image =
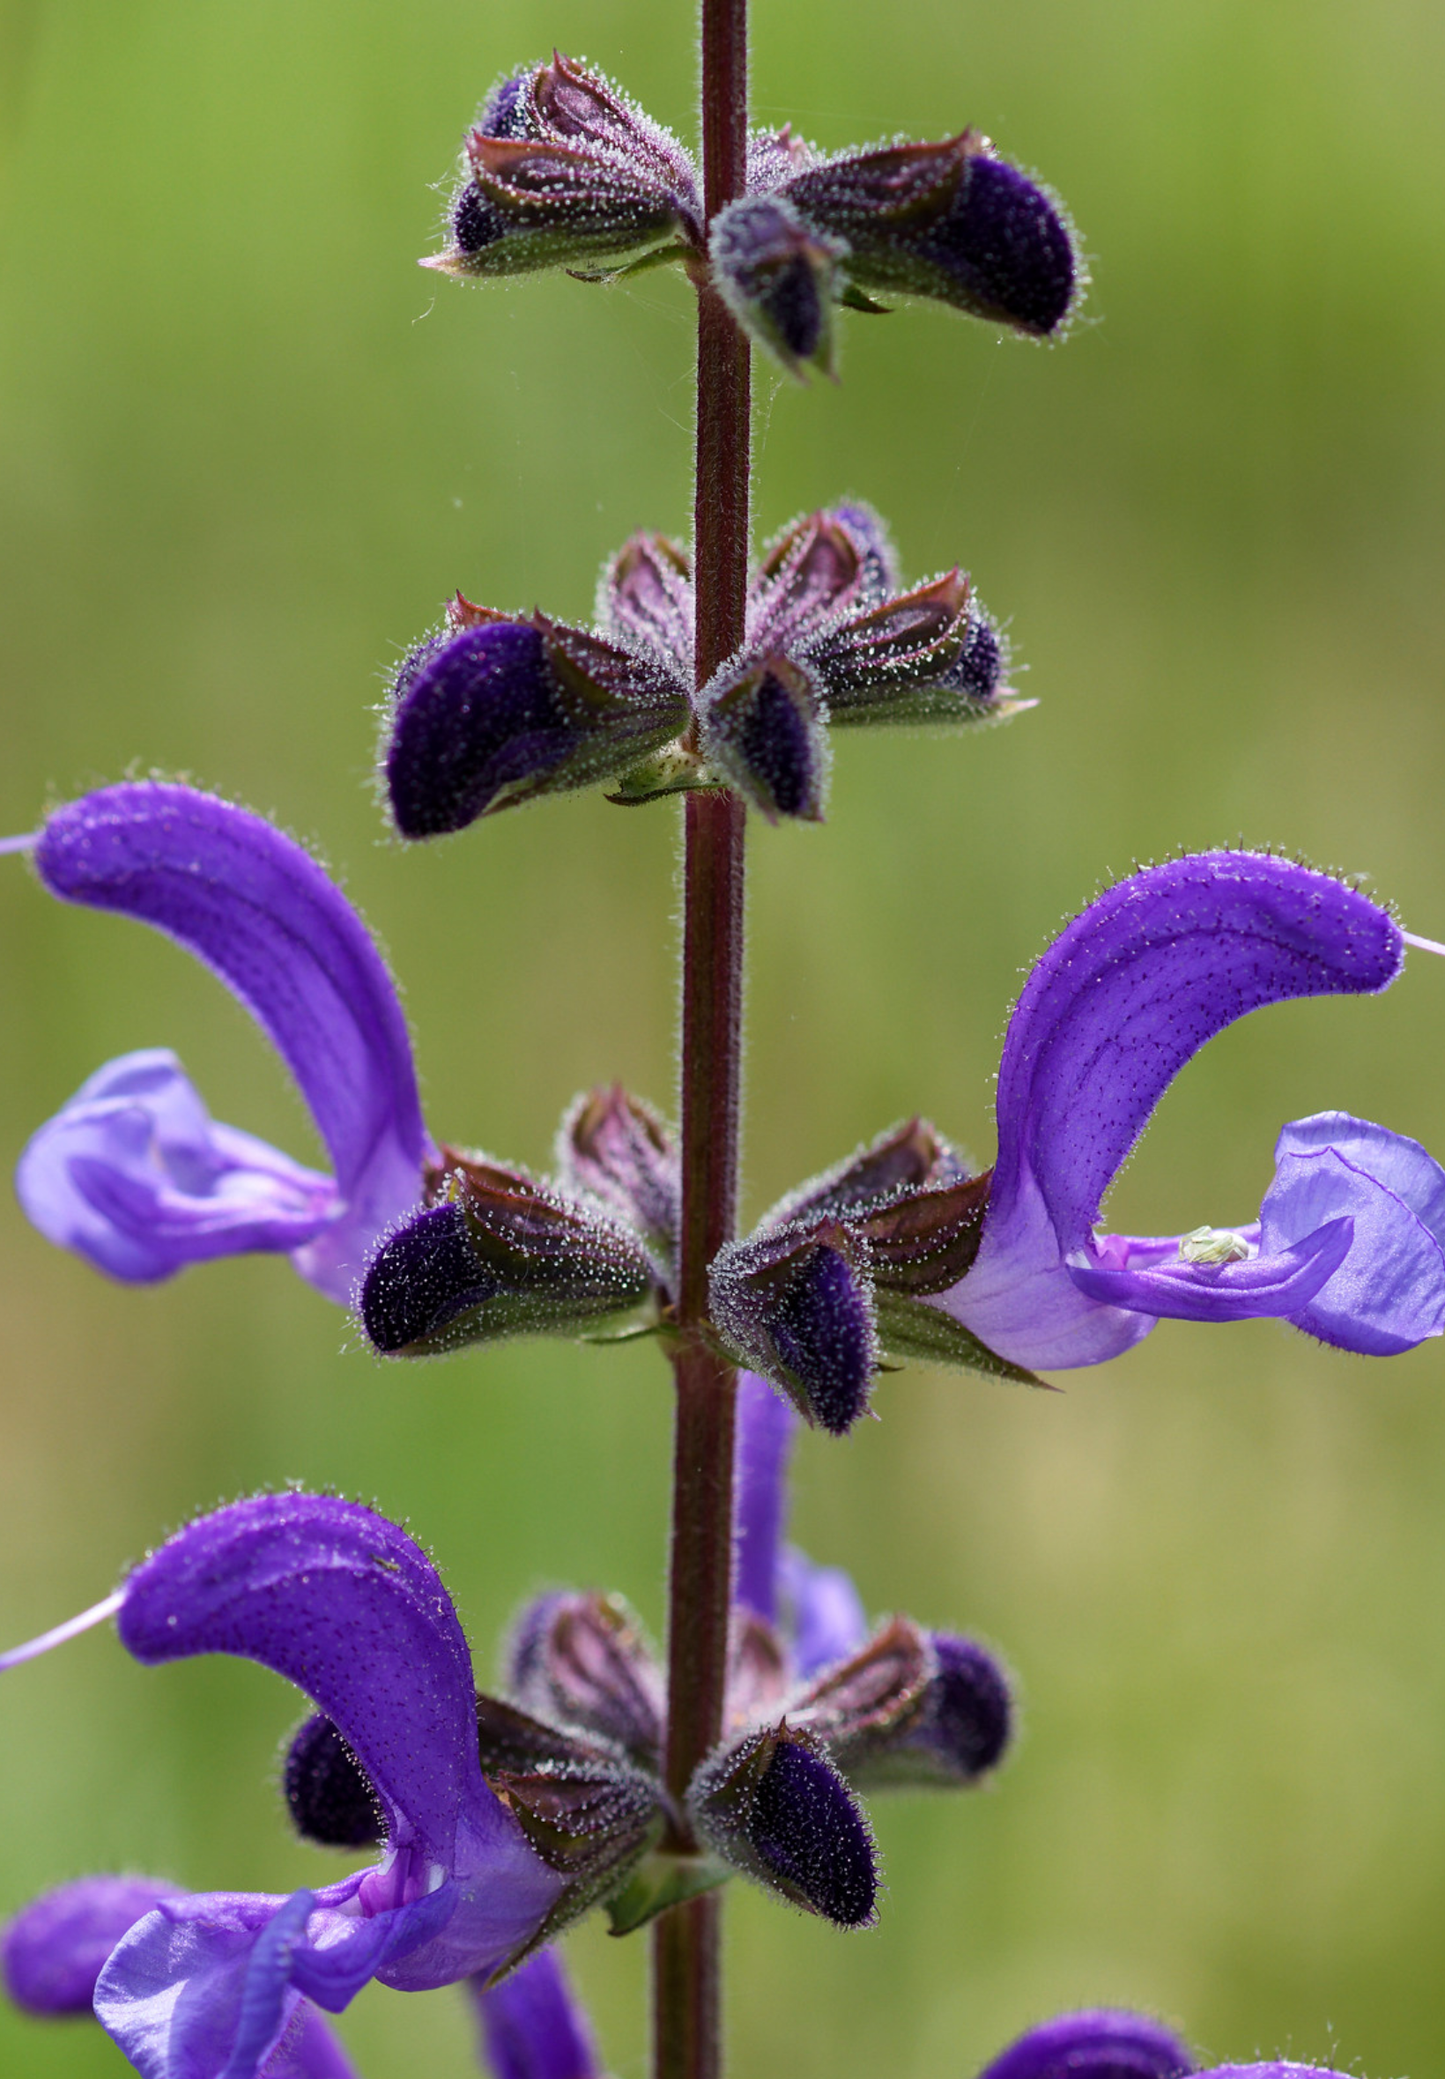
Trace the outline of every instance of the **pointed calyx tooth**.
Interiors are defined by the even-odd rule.
[[[671,1283],[680,1211],[680,1172],[676,1146],[666,1124],[651,1107],[616,1084],[579,1096],[564,1117],[556,1146],[560,1179],[568,1189],[593,1198],[615,1217],[635,1228],[658,1260],[665,1281]]]
[[[783,1721],[718,1748],[698,1769],[688,1793],[688,1808],[699,1834],[717,1854],[764,1887],[841,1927],[861,1927],[874,1920],[878,1878],[873,1842],[863,1813],[818,1736]]]
[[[761,1374],[789,1396],[806,1420],[839,1435],[847,1431],[865,1410],[877,1359],[871,1284],[865,1245],[848,1225],[827,1220],[758,1233],[719,1252],[709,1270],[711,1321],[749,1369]]]
[[[595,1593],[562,1593],[546,1596],[525,1611],[512,1640],[510,1678],[521,1705],[545,1718],[582,1729],[613,1742],[634,1759],[654,1769],[659,1763],[665,1709],[663,1672],[637,1618],[620,1596]]]
[[[445,1148],[437,1201],[398,1226],[375,1253],[362,1280],[358,1306],[362,1325],[374,1348],[384,1355],[419,1355],[514,1335],[547,1334],[575,1337],[635,1311],[654,1291],[652,1268],[640,1237],[621,1224],[519,1172]]]
[[[772,823],[782,818],[822,821],[830,759],[827,732],[828,711],[817,679],[805,666],[779,652],[740,666],[725,666],[699,694],[699,741],[705,759]]]
[[[295,1828],[303,1838],[328,1846],[356,1848],[380,1842],[383,1832],[373,1787],[330,1717],[317,1712],[305,1720],[292,1737],[283,1767],[282,1790]]]
[[[567,1878],[567,1886],[536,1936],[534,1946],[546,1941],[624,1884],[638,1861],[660,1837],[665,1823],[660,1788],[652,1776],[634,1766],[614,1743],[550,1725],[508,1702],[479,1693],[476,1700],[479,1760],[484,1778],[518,1823],[529,1844],[544,1863]]]
[[[663,660],[536,614],[514,620],[456,596],[441,634],[425,641],[404,660],[394,684],[383,755],[384,780],[396,828],[403,838],[417,840],[457,831],[481,817],[553,792],[572,790],[614,777],[669,741],[685,726],[690,713],[685,683]]]

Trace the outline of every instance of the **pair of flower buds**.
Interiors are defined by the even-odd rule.
[[[825,157],[787,128],[750,137],[745,193],[706,221],[696,163],[682,145],[604,78],[560,56],[496,85],[465,142],[462,180],[449,206],[447,250],[423,263],[451,275],[490,279],[557,266],[596,280],[672,262],[718,290],[747,332],[795,375],[836,370],[835,309],[879,312],[878,295],[928,298],[1035,338],[1056,338],[1075,307],[1085,277],[1073,234],[1060,204],[971,130],[939,143],[900,143]]]
[[[895,1617],[871,1629],[852,1581],[784,1546],[788,1454],[796,1419],[760,1379],[743,1380],[738,1411],[733,1639],[725,1732],[676,1807],[660,1781],[666,1710],[664,1678],[636,1622],[615,1598],[553,1592],[524,1610],[510,1643],[505,1696],[479,1694],[456,1610],[434,1566],[408,1534],[356,1503],[296,1492],[241,1501],[201,1518],[171,1538],[97,1608],[1,1658],[8,1668],[114,1614],[125,1647],[147,1666],[217,1651],[250,1658],[295,1682],[316,1709],[291,1739],[282,1778],[293,1817],[305,1837],[343,1848],[381,1847],[381,1860],[332,1884],[283,1896],[181,1892],[107,1877],[41,1900],[10,1932],[5,1957],[11,1993],[35,2012],[73,2011],[87,2002],[145,2079],[240,2079],[326,2071],[331,2039],[313,2010],[340,2012],[371,1979],[414,1992],[464,1981],[507,2013],[525,1993],[528,1961],[590,1907],[605,1906],[619,1935],[741,1871],[783,1899],[849,1928],[872,1921],[877,1885],[875,1854],[858,1789],[970,1787],[996,1766],[1011,1738],[1012,1708],[1005,1672],[980,1644]]]
[[[1012,1378],[1103,1362],[1133,1347],[1162,1316],[1217,1323],[1272,1316],[1347,1351],[1389,1356],[1445,1328],[1445,1171],[1414,1141],[1344,1112],[1321,1113],[1285,1126],[1258,1220],[1155,1237],[1097,1232],[1105,1194],[1172,1079],[1208,1039],[1248,1012],[1295,997],[1383,993],[1400,974],[1410,937],[1381,905],[1335,877],[1275,856],[1224,850],[1149,867],[1108,889],[1062,932],[1033,968],[1009,1022],[997,1079],[997,1160],[981,1173],[923,1121],[894,1131],[786,1199],[711,1265],[711,1333],[725,1352],[767,1378],[813,1421],[841,1433],[865,1411],[878,1369],[891,1358],[953,1363]],[[565,1120],[550,1181],[433,1142],[422,1115],[409,1039],[392,980],[357,912],[306,852],[259,817],[186,787],[150,782],[110,787],[56,812],[33,843],[40,881],[59,898],[121,913],[164,931],[211,967],[251,1011],[291,1069],[336,1167],[329,1177],[210,1117],[173,1056],[157,1049],[108,1063],[29,1144],[16,1179],[23,1205],[40,1230],[123,1280],[150,1281],[206,1258],[252,1250],[280,1252],[333,1300],[354,1304],[373,1348],[387,1356],[429,1353],[521,1333],[584,1335],[642,1327],[671,1334],[679,1187],[672,1140],[655,1113],[614,1089],[578,1101]]]

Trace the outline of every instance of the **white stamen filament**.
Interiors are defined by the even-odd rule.
[[[33,849],[38,841],[40,832],[34,832],[0,839],[0,854],[8,854]]]
[[[118,1612],[125,1599],[126,1590],[120,1589],[90,1608],[23,1644],[0,1655],[0,1672],[34,1658],[98,1625]]]
[[[1423,951],[1445,956],[1445,944],[1413,934],[1407,931],[1402,931],[1401,936],[1405,943]]]

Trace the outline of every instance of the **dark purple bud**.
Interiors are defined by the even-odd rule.
[[[827,712],[812,676],[786,657],[773,654],[739,672],[725,667],[699,696],[701,747],[708,762],[772,823],[783,817],[821,821],[828,769]]]
[[[973,601],[971,605],[965,641],[957,658],[944,679],[944,683],[955,686],[971,699],[983,703],[992,702],[1000,688],[1006,668],[1004,648],[991,618]]]
[[[1055,337],[1073,308],[1084,277],[1070,228],[1059,208],[1037,184],[993,154],[987,140],[966,130],[953,139],[840,157],[785,181],[780,191],[813,229],[846,244],[840,270],[854,288],[932,297],[977,316],[1037,337]]]
[[[968,1174],[963,1156],[939,1135],[931,1122],[917,1117],[889,1130],[835,1166],[796,1189],[769,1211],[764,1224],[770,1227],[807,1219],[845,1218],[859,1210],[897,1196],[902,1191],[958,1182]]]
[[[15,2004],[34,2016],[52,2018],[92,2014],[97,1979],[110,1954],[129,1929],[164,1900],[181,1896],[178,1887],[159,1880],[134,1876],[96,1875],[67,1883],[33,1900],[6,1927],[0,1949],[5,1991]]]
[[[826,1671],[795,1706],[795,1717],[825,1738],[836,1764],[857,1788],[967,1788],[999,1763],[1011,1738],[1013,1717],[1008,1681],[996,1660],[974,1642],[950,1634],[924,1633],[908,1618],[893,1619],[852,1659]]]
[[[476,128],[482,135],[493,138],[519,138],[534,134],[537,126],[532,98],[532,74],[525,73],[502,79],[490,92],[479,116]]]
[[[525,1612],[513,1640],[510,1675],[519,1701],[526,1710],[562,1725],[575,1726],[611,1741],[635,1758],[655,1767],[659,1758],[665,1707],[663,1675],[639,1622],[620,1597],[595,1594],[551,1594]]]
[[[422,839],[462,829],[478,817],[556,791],[577,788],[617,774],[677,733],[689,714],[685,691],[657,665],[538,615],[531,622],[511,621],[460,601],[451,618],[458,631],[426,643],[406,660],[397,677],[385,756],[386,785],[396,825],[403,838]]]
[[[876,1357],[871,1284],[865,1250],[848,1228],[831,1222],[809,1228],[799,1224],[760,1232],[721,1251],[709,1269],[712,1322],[747,1366],[787,1393],[806,1420],[843,1435],[866,1409]]]
[[[874,1920],[877,1883],[875,1850],[863,1813],[819,1740],[783,1723],[720,1749],[699,1768],[688,1794],[688,1807],[703,1838],[725,1861],[792,1902],[845,1928],[865,1926]]]
[[[564,1118],[557,1142],[558,1173],[565,1188],[596,1200],[614,1217],[638,1230],[656,1260],[662,1284],[671,1282],[680,1208],[680,1178],[677,1153],[666,1127],[652,1109],[616,1085],[579,1097]]]
[[[379,1843],[383,1833],[372,1785],[331,1719],[321,1712],[308,1717],[293,1736],[284,1764],[282,1790],[297,1832],[304,1838],[324,1845],[351,1849]]]
[[[1197,2069],[1193,2054],[1174,2034],[1148,2017],[1121,2011],[1093,2010],[1060,2016],[1027,2032],[985,2068],[979,2079],[1183,2079]]]
[[[750,195],[728,205],[713,221],[709,247],[714,283],[742,326],[792,374],[804,380],[809,367],[834,375],[832,312],[839,291],[838,258],[845,249],[837,240],[818,235],[786,201],[774,196]]]
[[[374,1348],[383,1355],[421,1355],[519,1334],[579,1335],[639,1306],[652,1290],[651,1266],[638,1236],[577,1202],[563,1198],[526,1176],[447,1149],[442,1185],[450,1195],[397,1227],[374,1255],[362,1281],[359,1308],[363,1327]]]
[[[916,720],[945,719],[967,711],[956,695],[946,691],[949,673],[964,646],[968,624],[969,582],[956,568],[941,577],[836,623],[809,642],[804,655],[826,690],[831,720],[838,724],[908,723]]]
[[[694,628],[693,582],[689,557],[678,545],[660,534],[639,533],[631,538],[604,569],[598,597],[597,618],[607,634],[618,642],[640,644],[662,652],[689,681],[693,670]]]
[[[1013,166],[997,158],[980,154],[970,157],[963,182],[952,207],[929,242],[941,265],[955,271],[963,307],[1039,337],[1053,336],[1069,314],[1080,278],[1072,240],[1060,211],[1047,194]]]

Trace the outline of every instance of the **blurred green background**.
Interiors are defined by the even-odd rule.
[[[967,740],[844,739],[826,829],[754,832],[747,1177],[750,1209],[914,1108],[988,1157],[996,1043],[1022,967],[1103,877],[1172,848],[1246,839],[1370,874],[1416,930],[1444,935],[1441,521],[1445,15],[1425,0],[1017,0],[1002,8],[757,0],[755,109],[828,145],[977,124],[1067,196],[1095,264],[1087,321],[1054,353],[933,311],[849,323],[842,391],[757,383],[759,526],[848,491],[890,514],[911,576],[962,560],[1013,633],[1041,708],[1006,731]],[[686,134],[695,104],[688,8],[654,1],[0,0],[0,655],[6,711],[0,830],[132,765],[194,775],[319,840],[388,946],[408,996],[434,1128],[537,1165],[574,1090],[615,1075],[666,1103],[672,1086],[676,814],[562,800],[413,854],[385,842],[368,786],[385,670],[457,585],[495,605],[585,615],[600,557],[633,528],[687,526],[691,315],[679,283],[463,290],[423,275],[460,130],[495,73],[559,46],[591,56]],[[1216,2059],[1285,2052],[1389,2079],[1445,2061],[1445,1370],[1439,1345],[1373,1366],[1316,1349],[1280,1326],[1163,1327],[1134,1355],[1051,1396],[911,1372],[882,1385],[877,1425],[802,1448],[796,1521],[814,1554],[853,1566],[870,1607],[976,1629],[1010,1656],[1026,1699],[1025,1738],[994,1792],[876,1806],[889,1890],[878,1931],[845,1938],[736,1886],[730,1916],[732,2070],[751,2079],[967,2079],[1014,2031],[1073,2002],[1134,2002],[1170,2016]],[[90,1601],[187,1512],[266,1482],[332,1483],[410,1521],[444,1566],[483,1665],[518,1599],[558,1580],[617,1586],[659,1618],[668,1430],[667,1377],[653,1353],[525,1346],[412,1369],[376,1365],[281,1261],[236,1261],[131,1293],[44,1244],[0,1204],[6,1405],[0,1467],[0,1633],[20,1639]],[[205,1889],[321,1882],[334,1865],[287,1840],[270,1776],[296,1698],[242,1664],[140,1671],[101,1633],[0,1686],[0,1910],[88,1868],[139,1866]],[[1115,1225],[1154,1231],[1251,1217],[1281,1120],[1338,1104],[1445,1148],[1445,969],[1420,957],[1385,1001],[1279,1007],[1222,1038],[1181,1079],[1113,1200]],[[6,1159],[103,1058],[173,1043],[222,1118],[314,1154],[302,1109],[245,1017],[180,953],[128,925],[57,908],[16,861],[0,862],[0,1146]],[[463,2001],[369,1991],[340,2025],[368,2079],[470,2068]],[[587,1927],[569,1943],[619,2079],[644,2073],[644,1949]],[[114,2073],[120,2057],[89,2024],[44,2029],[0,2013],[0,2070],[42,2075]]]

